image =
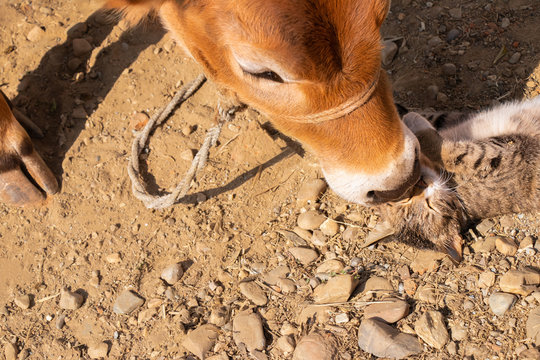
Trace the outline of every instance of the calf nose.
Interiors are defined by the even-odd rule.
[[[367,198],[371,200],[373,204],[399,200],[407,196],[414,185],[419,181],[421,173],[419,157],[416,156],[411,174],[404,182],[397,187],[393,189],[387,190],[372,190],[367,193]]]

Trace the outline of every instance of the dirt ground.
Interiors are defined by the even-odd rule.
[[[19,209],[0,205],[0,343],[12,342],[29,359],[88,359],[87,348],[94,342],[107,341],[110,359],[179,359],[189,355],[182,343],[188,331],[208,321],[211,307],[225,303],[233,313],[252,306],[238,291],[238,281],[287,263],[298,289],[290,296],[268,291],[269,303],[257,309],[264,321],[269,359],[287,359],[274,346],[282,325],[287,321],[299,329],[298,315],[304,303],[310,303],[312,269],[325,259],[337,257],[347,265],[354,256],[360,258],[364,281],[371,273],[385,277],[398,289],[401,281],[398,269],[411,263],[417,249],[390,240],[362,250],[359,245],[375,219],[370,211],[342,200],[328,190],[317,205],[329,217],[343,221],[341,232],[316,249],[321,255],[315,264],[304,268],[287,253],[292,244],[276,231],[294,228],[300,210],[296,200],[298,189],[304,181],[322,176],[315,158],[269,127],[266,119],[250,108],[238,115],[234,123],[226,125],[217,148],[211,151],[209,163],[191,191],[202,195],[164,211],[147,210],[132,194],[126,167],[133,134],[134,113],[144,112],[150,115],[169,100],[179,86],[195,78],[200,70],[156,23],[130,30],[93,13],[100,7],[98,1],[33,0],[0,2],[0,86],[11,99],[44,130],[46,138],[33,142],[61,181],[62,191],[40,208]],[[540,6],[536,0],[456,1],[433,1],[395,0],[382,34],[399,45],[399,52],[386,68],[394,83],[396,100],[412,109],[475,110],[499,102],[540,94]],[[437,270],[412,275],[417,285],[429,284],[438,290],[436,303],[427,303],[413,295],[403,294],[412,307],[411,314],[396,325],[401,329],[411,328],[419,309],[432,308],[442,310],[449,325],[463,323],[468,335],[452,350],[427,348],[417,359],[513,359],[532,342],[526,339],[524,325],[531,308],[539,304],[521,297],[503,317],[494,316],[475,282],[476,271],[491,269],[498,275],[511,268],[540,265],[540,252],[507,257],[498,253],[481,254],[466,250],[465,260],[456,267],[443,261]],[[169,191],[188,168],[186,150],[198,149],[213,118],[217,89],[209,82],[153,136],[145,159],[152,191]],[[344,306],[333,310],[347,313],[351,321],[338,326],[331,322],[316,325],[336,333],[342,359],[371,359],[355,344],[361,309]],[[120,291],[131,288],[148,302],[159,299],[160,308],[149,319],[115,314],[111,308]],[[528,234],[538,241],[540,216],[516,215],[494,220],[494,231],[521,240]],[[80,310],[60,310],[57,295],[64,286],[81,292],[86,300]],[[235,346],[229,331],[223,329],[213,353],[225,353],[232,359],[244,359],[247,355]],[[186,272],[178,283],[168,288],[159,278],[163,267],[181,261]],[[90,54],[74,58],[72,39],[85,38],[94,46]],[[32,307],[22,310],[13,301],[22,294],[32,295]],[[358,227],[357,239],[344,239],[340,233],[351,224]],[[55,319],[66,314],[66,325],[59,330]],[[447,63],[455,64],[455,75],[442,66]],[[462,308],[467,299],[474,305]],[[468,236],[467,247],[476,240]],[[179,317],[187,309],[188,319]]]

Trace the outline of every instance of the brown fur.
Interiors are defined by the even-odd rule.
[[[383,217],[395,230],[399,238],[405,241],[427,245],[431,244],[440,249],[460,253],[461,238],[460,234],[467,224],[482,219],[507,214],[540,211],[540,99],[522,103],[530,105],[525,111],[519,103],[507,105],[475,116],[465,122],[461,130],[448,129],[444,131],[442,136],[432,128],[416,131],[425,157],[423,178],[426,184],[418,187],[409,199],[400,202],[383,205],[379,209]],[[443,135],[457,134],[466,139],[458,140],[443,137]],[[426,200],[427,188],[430,184],[434,190],[432,195]],[[467,135],[462,129],[473,129],[477,134]],[[429,168],[436,170],[436,177],[430,176]],[[490,119],[495,115],[500,115],[500,120]],[[490,136],[484,137],[479,134],[483,131]],[[435,181],[441,184],[433,187]]]

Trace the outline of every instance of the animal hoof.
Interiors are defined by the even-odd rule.
[[[1,173],[0,174],[0,200],[7,204],[21,206],[41,203],[45,198],[42,192],[33,185],[23,173],[20,169],[14,169]]]

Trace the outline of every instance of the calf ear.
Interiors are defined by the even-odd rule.
[[[378,27],[380,27],[385,19],[390,9],[391,4],[391,0],[374,0],[373,3],[373,7],[375,18],[376,23]]]
[[[160,7],[166,0],[106,0],[104,6],[105,9],[109,9],[116,10],[122,13],[123,17],[131,24],[135,24],[139,22],[150,14],[157,11]]]

